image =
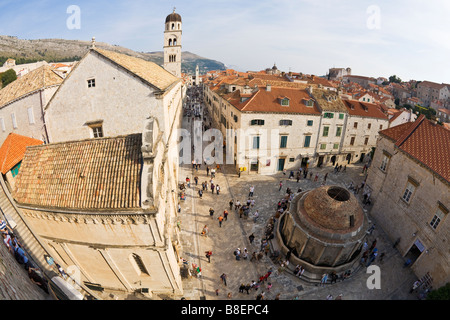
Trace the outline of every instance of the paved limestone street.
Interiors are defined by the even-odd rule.
[[[369,289],[367,283],[373,283],[365,266],[359,267],[349,279],[322,286],[317,283],[300,279],[293,274],[294,265],[290,265],[284,271],[270,259],[270,253],[258,261],[249,261],[253,252],[259,253],[262,239],[265,235],[265,229],[269,219],[275,215],[278,201],[284,196],[288,186],[295,192],[299,189],[308,190],[318,187],[323,183],[323,176],[328,172],[326,183],[347,187],[352,183],[358,186],[366,177],[362,171],[363,164],[348,164],[345,172],[334,173],[334,168],[312,168],[313,180],[316,173],[320,175],[317,183],[308,179],[288,179],[289,172],[268,176],[256,175],[243,172],[239,178],[233,165],[222,166],[212,181],[221,188],[220,194],[212,193],[210,187],[211,175],[207,176],[206,165],[202,164],[197,171],[191,164],[185,164],[180,167],[179,182],[185,183],[186,176],[190,178],[191,184],[186,190],[186,198],[181,203],[180,221],[182,246],[181,257],[186,259],[190,275],[183,278],[184,298],[191,300],[255,300],[258,294],[264,291],[266,300],[278,299],[283,300],[324,300],[330,295],[335,298],[342,294],[343,300],[405,300],[418,299],[417,294],[409,294],[410,288],[417,279],[410,268],[404,268],[404,259],[393,246],[393,244],[370,217],[370,207],[365,207],[369,214],[370,225],[375,224],[375,228],[368,237],[369,246],[376,238],[379,255],[385,253],[382,261],[376,260],[371,264],[380,267],[380,288]],[[230,210],[229,200],[239,201],[243,204],[247,201],[250,185],[255,187],[254,195],[255,205],[250,211],[249,217],[240,216],[234,209]],[[239,292],[239,285],[258,281],[270,268],[274,271],[258,290],[251,289],[248,294]],[[237,261],[233,253],[236,248],[247,249],[250,258]],[[183,119],[183,128],[192,130],[192,115]],[[226,208],[229,212],[228,219],[219,226],[218,218]],[[208,186],[201,199],[197,193],[206,180]],[[201,275],[197,276],[193,271],[193,264],[201,268]],[[207,237],[200,235],[205,224],[209,230]],[[220,277],[224,272],[227,276],[225,287]],[[257,209],[260,217],[254,222],[253,214]],[[250,244],[248,236],[253,233],[256,239]],[[212,255],[209,263],[205,252],[211,250]],[[215,211],[212,219],[209,212],[210,207]],[[271,241],[271,249],[276,247],[275,239]],[[279,181],[283,181],[283,188],[279,191]],[[356,196],[362,201],[362,191]],[[269,282],[272,286],[270,290],[266,289]],[[198,186],[193,180],[198,176]]]

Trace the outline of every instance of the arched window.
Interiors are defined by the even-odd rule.
[[[178,25],[177,29],[180,29],[180,23],[178,23]]]
[[[176,46],[177,44],[177,39],[175,39],[177,38],[173,39],[173,45]]]
[[[175,25],[176,24],[172,23],[172,31],[174,29]]]
[[[172,46],[172,39],[169,39],[169,43],[168,41],[169,46]]]

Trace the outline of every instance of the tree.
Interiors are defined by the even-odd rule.
[[[17,78],[16,72],[12,69],[10,69],[2,73],[0,73],[0,80],[2,84],[2,88],[6,86],[10,83],[16,80]]]
[[[442,287],[435,290],[433,290],[428,294],[426,299],[429,300],[450,300],[450,283],[448,283]]]
[[[400,83],[403,81],[400,78],[395,75],[393,75],[389,77],[389,82],[392,83]]]

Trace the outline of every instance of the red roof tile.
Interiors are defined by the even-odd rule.
[[[19,173],[17,176],[13,195],[16,201],[21,204],[43,207],[85,210],[123,210],[140,208],[140,172],[142,168],[142,155],[141,151],[142,139],[142,134],[134,134],[130,135],[110,138],[101,138],[50,144],[27,148]]]
[[[20,162],[21,162],[24,156],[27,147],[30,146],[39,145],[43,144],[43,141],[20,135],[14,133],[10,133],[0,148],[0,160],[1,170],[2,174],[5,174]]]
[[[396,147],[408,154],[423,164],[449,182],[450,182],[450,131],[445,129],[443,126],[437,125],[426,119],[423,114],[414,122],[410,122],[403,124],[384,130],[380,131],[380,134],[389,138],[394,141]]]

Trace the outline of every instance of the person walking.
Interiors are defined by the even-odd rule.
[[[249,190],[249,197],[253,197],[254,191],[254,186],[251,186]]]
[[[218,196],[220,192],[220,188],[218,184],[216,186],[216,193]]]
[[[201,235],[206,237],[208,236],[208,232],[209,230],[207,226],[208,225],[205,225],[202,230],[202,231]]]
[[[209,210],[210,217],[213,218],[214,212],[214,211],[211,207]]]
[[[198,191],[199,197],[201,199],[202,199],[203,191],[201,189]]]
[[[226,283],[227,277],[227,276],[224,272],[220,277],[222,283],[226,286],[227,286],[227,281]]]
[[[232,198],[229,202],[229,210],[232,210],[234,202],[233,203],[233,199]]]
[[[258,222],[257,221],[258,216],[259,218],[259,214],[258,210],[256,210],[253,216],[254,223]]]
[[[218,218],[219,222],[219,227],[223,226],[222,225],[223,220],[223,216],[219,216]]]
[[[326,273],[322,275],[321,281],[320,285],[323,286],[325,285],[328,279],[328,273],[327,275]]]
[[[279,191],[281,191],[283,185],[282,181],[280,181],[279,186]]]
[[[210,263],[210,259],[212,255],[212,251],[210,250],[209,250],[205,252],[205,255],[208,260],[208,263]]]
[[[228,214],[229,214],[227,210],[224,210],[223,216],[225,221],[227,221]]]
[[[254,241],[255,237],[253,233],[249,236],[249,239],[251,245],[253,241]]]

